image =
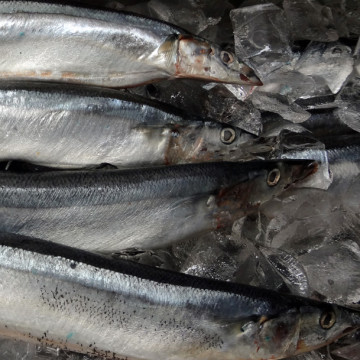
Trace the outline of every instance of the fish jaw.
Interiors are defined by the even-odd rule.
[[[254,70],[245,64],[237,60],[235,55],[231,52],[222,50],[219,46],[211,44],[205,40],[197,37],[185,35],[179,35],[177,42],[177,60],[175,66],[175,77],[180,78],[193,78],[215,82],[231,83],[233,84],[259,86],[263,85],[259,78],[255,74]]]
[[[301,319],[301,327],[297,344],[295,355],[318,349],[331,343],[359,329],[360,329],[360,312],[353,309],[341,306],[326,304],[326,306],[321,306],[300,311],[303,312]]]
[[[278,161],[277,160],[265,162],[262,168],[255,168],[251,171],[249,171],[248,178],[231,187],[223,189],[217,194],[216,203],[219,210],[217,214],[217,228],[229,226],[236,219],[256,211],[260,205],[279,195],[293,184],[306,178],[316,171],[317,167],[317,162],[310,160],[286,160]]]
[[[303,160],[299,160],[299,164],[296,164],[296,160],[294,163],[292,168],[291,179],[291,184],[293,184],[303,180],[315,173],[317,172],[319,165],[316,161],[308,160],[310,161]]]

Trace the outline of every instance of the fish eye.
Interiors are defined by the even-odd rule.
[[[323,329],[329,329],[335,324],[336,320],[336,316],[334,312],[332,311],[327,311],[329,312],[324,312],[321,316],[319,321],[320,325]]]
[[[225,128],[221,130],[220,137],[221,141],[225,144],[229,144],[233,143],[236,137],[236,134],[234,129],[230,128]]]
[[[234,58],[232,54],[226,51],[221,51],[220,56],[222,61],[226,64],[231,64],[234,60]]]
[[[270,186],[276,186],[279,181],[281,177],[281,174],[279,169],[276,168],[272,170],[268,173],[267,180],[267,184]]]

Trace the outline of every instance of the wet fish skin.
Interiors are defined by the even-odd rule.
[[[170,166],[166,167],[120,171],[116,170],[29,173],[17,174],[6,172],[0,173],[0,231],[10,232],[37,237],[92,251],[115,252],[128,247],[154,248],[211,230],[230,226],[234,220],[252,211],[262,203],[281,193],[294,182],[301,180],[316,171],[316,163],[308,160],[288,160],[284,161],[258,161],[243,163],[216,163]],[[273,183],[270,187],[269,178]]]
[[[256,85],[262,84],[251,68],[236,59],[234,54],[223,50],[205,40],[188,34],[183,30],[169,24],[128,13],[89,9],[72,6],[37,2],[15,1],[0,1],[0,25],[2,29],[0,41],[3,56],[0,66],[0,78],[7,79],[57,81],[75,83],[83,83],[109,87],[129,87],[164,79],[170,79],[180,77],[189,77],[211,81]]]
[[[253,148],[255,137],[239,129],[213,121],[191,118],[171,107],[117,91],[90,87],[83,87],[60,84],[50,84],[14,82],[12,83],[0,83],[0,160],[21,160],[44,166],[60,168],[76,168],[93,167],[103,163],[111,164],[119,168],[139,167],[148,165],[167,165],[181,163],[255,159]],[[230,137],[224,140],[224,134]]]
[[[32,238],[8,234],[0,234],[0,334],[24,339],[78,352],[104,356],[111,359],[138,358],[151,360],[174,359],[208,359],[245,360],[278,359],[294,355],[323,346],[359,328],[360,324],[360,315],[358,311],[343,307],[244,285],[201,278],[159,269],[120,259],[114,261],[93,254]]]

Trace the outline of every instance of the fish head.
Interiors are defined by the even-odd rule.
[[[258,316],[241,322],[231,326],[232,335],[231,340],[232,344],[237,343],[237,347],[239,352],[239,359],[246,348],[250,358],[255,360],[266,359],[280,359],[316,349],[324,346],[355,330],[360,328],[360,313],[354,310],[326,303],[316,302],[313,305],[311,300],[306,299],[294,305],[290,304],[276,314]]]
[[[267,199],[277,196],[292,185],[306,178],[317,171],[318,165],[316,161],[310,160],[288,160],[276,161],[272,161],[264,162],[263,175],[258,177],[254,190],[258,192],[266,193],[268,194]]]
[[[252,160],[257,158],[253,153],[255,149],[254,143],[257,137],[238,128],[213,122],[195,123],[191,125],[173,127],[166,156],[169,164],[188,162],[212,162],[221,161]],[[273,147],[266,147],[266,144],[262,144],[262,148],[269,152]]]
[[[251,161],[243,163],[239,168],[239,178],[237,183],[231,186],[222,189],[216,196],[216,201],[217,209],[221,210],[216,213],[217,228],[220,228],[232,225],[233,221],[247,214],[254,213],[260,205],[279,195],[291,185],[306,178],[310,175],[316,172],[318,164],[314,161],[310,160],[283,160],[279,161]]]
[[[314,161],[310,160],[284,160],[276,161],[256,161],[244,163],[249,175],[234,186],[222,192],[221,196],[222,200],[237,202],[239,201],[248,208],[256,207],[263,203],[280,194],[293,184],[306,178],[310,175],[316,172],[318,164]]]
[[[316,306],[305,306],[300,308],[300,321],[299,334],[296,349],[296,354],[313,350],[326,345],[360,328],[360,311],[336,305],[324,303],[321,303]]]
[[[234,53],[222,49],[217,45],[212,44],[201,38],[188,35],[179,35],[177,42],[177,57],[175,67],[176,77],[193,78],[205,80],[213,82],[220,82],[247,85],[260,86],[262,83],[255,73],[253,69],[237,59]]]

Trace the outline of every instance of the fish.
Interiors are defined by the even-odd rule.
[[[212,230],[230,227],[235,219],[253,211],[262,203],[281,193],[292,184],[301,180],[316,172],[318,163],[309,160],[286,160],[282,161],[254,161],[242,163],[228,162],[192,164],[124,170],[85,170],[18,173],[4,171],[0,173],[0,231],[32,236],[91,251],[106,252],[115,252],[132,247],[145,249],[161,247],[173,242]]]
[[[239,84],[261,85],[262,83],[251,68],[236,58],[234,54],[206,40],[191,34],[171,24],[130,13],[107,10],[99,10],[77,6],[27,1],[0,1],[0,50],[3,55],[0,65],[0,79],[37,80],[89,84],[108,87],[132,87],[163,79],[192,78],[201,80]]]
[[[250,160],[256,158],[257,149],[263,148],[267,144],[256,144],[256,137],[238,128],[211,120],[190,116],[175,108],[120,91],[94,87],[63,84],[9,82],[5,84],[0,82],[0,161],[20,160],[43,166],[66,169],[95,167],[101,164],[110,164],[119,168],[142,167],[157,165],[214,161]]]
[[[116,260],[38,239],[2,233],[0,239],[0,335],[92,355],[99,355],[107,359],[188,360],[240,360],[280,359],[322,347],[360,328],[360,312],[350,308],[246,285],[202,278],[161,269],[121,259]]]

